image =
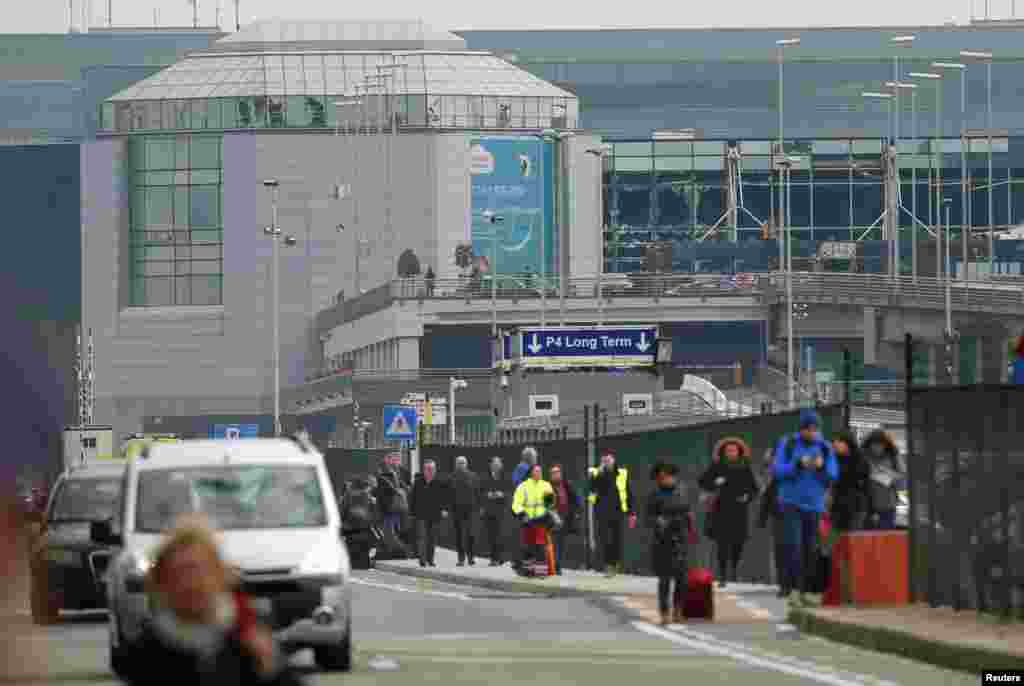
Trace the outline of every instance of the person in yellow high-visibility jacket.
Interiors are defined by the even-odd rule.
[[[533,464],[529,473],[529,477],[516,488],[513,499],[512,512],[522,524],[521,537],[522,552],[520,559],[514,566],[518,572],[524,573],[526,564],[532,559],[543,560],[545,555],[544,549],[547,542],[548,528],[553,525],[555,495],[554,490],[550,483],[542,479],[542,469],[540,465]]]
[[[610,576],[623,571],[624,531],[627,522],[630,529],[635,528],[637,522],[628,471],[625,467],[617,466],[614,453],[609,450],[601,455],[601,468],[589,468],[589,489],[588,502],[594,506],[594,521],[595,531],[601,547],[607,574]]]

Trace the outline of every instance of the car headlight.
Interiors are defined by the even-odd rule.
[[[337,548],[325,547],[319,547],[310,552],[296,570],[298,574],[312,576],[328,576],[339,575],[343,573],[341,556]]]

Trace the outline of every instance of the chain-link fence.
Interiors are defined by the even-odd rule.
[[[995,611],[1024,618],[1024,418],[1024,386],[982,385],[965,386],[909,386],[906,395],[909,441],[910,550],[912,597],[935,606]]]

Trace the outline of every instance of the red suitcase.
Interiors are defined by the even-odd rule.
[[[688,619],[713,620],[714,616],[714,592],[713,588],[714,576],[707,568],[698,567],[689,571],[685,593],[685,597],[681,598],[684,618]]]

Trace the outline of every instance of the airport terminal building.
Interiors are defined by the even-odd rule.
[[[576,133],[578,112],[575,97],[492,55],[467,51],[461,38],[414,24],[270,24],[244,29],[113,96],[105,106],[101,135],[82,147],[83,325],[95,335],[97,417],[110,422],[118,433],[137,430],[145,418],[164,416],[259,416],[270,410],[273,300],[273,240],[263,230],[274,223],[281,229],[279,274],[282,387],[302,385],[311,368],[320,368],[327,343],[314,326],[317,313],[394,280],[399,268],[433,273],[439,282],[455,276],[458,245],[473,245],[477,255],[488,255],[497,274],[533,271],[538,274],[595,273],[598,263],[598,234],[580,228],[598,226],[600,158],[590,153],[600,141]],[[346,358],[362,368],[419,369],[423,330],[364,320],[365,341],[347,341]]]
[[[779,120],[777,39],[801,38],[783,52],[786,153],[800,157],[793,169],[791,218],[796,260],[818,256],[824,241],[857,242],[861,269],[884,270],[885,140],[893,128],[888,101],[862,98],[897,76],[933,71],[942,79],[920,79],[900,97],[900,232],[904,242],[938,224],[940,195],[950,199],[952,231],[1015,227],[1021,223],[1021,99],[1012,85],[1023,27],[1012,21],[926,27],[437,32],[418,23],[322,25],[274,22],[230,34],[209,30],[112,30],[44,37],[3,37],[1,93],[20,107],[3,108],[4,195],[17,224],[49,229],[19,232],[6,271],[22,305],[18,321],[40,320],[32,341],[65,340],[48,351],[26,339],[38,370],[71,366],[70,335],[78,321],[95,332],[99,419],[134,432],[147,417],[256,417],[267,426],[270,380],[270,243],[261,230],[272,221],[272,193],[261,186],[266,177],[279,180],[278,224],[296,243],[281,248],[281,325],[285,387],[296,388],[337,361],[358,371],[471,368],[490,374],[492,327],[463,312],[459,328],[436,313],[392,318],[384,284],[412,263],[445,279],[459,273],[454,256],[465,243],[499,273],[542,272],[553,278],[639,270],[647,241],[673,241],[673,269],[695,273],[765,272],[778,264],[777,242],[761,237],[778,223],[773,151]],[[779,332],[764,309],[737,307],[667,317],[678,363],[696,366],[762,363]],[[802,341],[835,358],[845,346],[864,359],[858,338],[810,327]],[[1018,240],[996,241],[993,270],[1019,274],[1024,253]],[[971,274],[988,270],[987,246],[981,238],[968,254]],[[958,57],[964,49],[992,51],[993,87],[987,89],[985,61]],[[65,380],[50,389],[70,406],[71,384]],[[963,62],[964,69],[936,69],[933,62]],[[374,383],[374,393],[391,399],[393,388]],[[657,305],[630,314],[650,320]],[[964,273],[960,253],[953,251],[954,271]],[[892,37],[915,35],[897,48]],[[48,118],[32,117],[29,101]]]

